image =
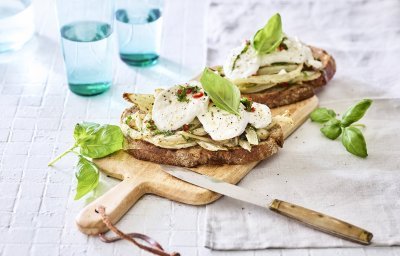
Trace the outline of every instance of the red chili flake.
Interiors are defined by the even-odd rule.
[[[251,97],[247,97],[247,98],[249,101],[253,101]]]
[[[190,128],[191,127],[187,124],[184,124],[183,127],[183,131],[188,131]]]
[[[186,94],[188,94],[192,93],[192,88],[188,88],[186,91]]]
[[[182,94],[182,90],[180,88],[177,92],[178,94]]]
[[[255,112],[256,108],[255,110],[255,107],[252,107],[251,110],[251,112]]]
[[[286,86],[290,85],[286,82],[279,84],[282,86]]]
[[[193,94],[193,98],[200,98],[205,95],[204,94],[203,92],[200,92]]]

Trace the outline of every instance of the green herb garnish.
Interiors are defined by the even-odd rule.
[[[149,120],[145,122],[146,124],[146,128],[150,130],[156,130],[157,128],[157,126],[156,126],[154,121],[153,120]]]
[[[186,86],[180,85],[180,86],[177,92],[178,101],[181,102],[189,102],[189,100],[187,97],[187,95],[196,93],[200,91],[200,87],[196,86]]]
[[[129,125],[132,119],[132,116],[128,116],[125,121],[125,124]]]
[[[312,121],[325,124],[320,130],[328,138],[334,140],[341,135],[342,137],[342,143],[348,152],[360,157],[364,158],[368,156],[366,142],[361,130],[355,126],[364,126],[359,124],[353,124],[362,118],[372,103],[372,100],[368,99],[364,99],[348,109],[343,115],[341,120],[336,119],[336,114],[333,110],[325,108],[319,108],[315,110],[311,113],[310,117]]]
[[[270,18],[267,24],[254,35],[252,42],[254,49],[260,54],[266,54],[276,50],[281,43],[283,39],[282,27],[281,18],[278,12]]]
[[[244,98],[241,98],[240,102],[245,106],[245,110],[249,112],[252,112],[252,107],[253,101],[250,99],[246,97],[242,97]]]
[[[246,52],[249,48],[250,44],[249,42],[246,42],[246,44],[244,48],[242,50],[236,57],[233,63],[232,68],[232,72],[235,69],[237,61],[239,60],[241,55]]]
[[[189,102],[189,98],[188,100],[186,92],[186,87],[181,85],[179,86],[180,90],[179,88],[177,92],[178,101],[181,102]]]
[[[156,135],[160,135],[169,136],[176,134],[175,133],[174,131],[168,131],[170,130],[165,131],[159,130],[158,129],[154,131],[155,136]]]
[[[239,115],[240,95],[240,91],[233,83],[210,70],[209,68],[205,68],[200,79],[202,85],[204,90],[216,106],[221,109],[233,114]]]
[[[113,125],[102,125],[94,123],[82,122],[84,123],[76,124],[74,131],[75,144],[69,149],[57,157],[47,165],[51,166],[56,162],[69,153],[74,153],[79,156],[79,160],[77,167],[76,177],[78,181],[77,192],[76,190],[75,200],[77,200],[98,186],[99,172],[97,167],[90,159],[102,158],[123,148],[124,137],[120,127]]]

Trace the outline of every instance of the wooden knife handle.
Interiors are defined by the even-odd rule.
[[[283,201],[276,199],[274,199],[272,203],[269,205],[269,209],[278,213],[296,220],[305,224],[315,229],[338,237],[355,242],[366,245],[370,244],[373,234],[361,228],[340,220],[318,212],[296,205]]]

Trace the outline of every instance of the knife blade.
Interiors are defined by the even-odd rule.
[[[301,206],[290,203],[277,199],[273,199],[244,188],[231,184],[207,175],[197,173],[185,168],[175,166],[161,165],[161,168],[166,172],[174,177],[189,183],[212,191],[232,198],[266,208],[280,214],[298,221],[310,227],[325,233],[339,237],[347,240],[365,245],[370,244],[373,236],[371,232],[368,231],[344,221],[338,219],[313,210],[308,209]]]

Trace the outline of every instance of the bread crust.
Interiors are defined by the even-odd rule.
[[[278,152],[278,147],[282,147],[284,141],[283,132],[279,124],[276,124],[269,130],[270,134],[267,140],[263,141],[258,145],[253,145],[251,152],[239,147],[227,150],[215,151],[210,151],[198,146],[180,149],[170,149],[162,148],[148,142],[141,140],[134,140],[129,137],[125,137],[126,139],[125,151],[137,159],[149,161],[162,164],[172,165],[186,167],[193,167],[201,165],[245,164],[251,162],[260,161],[269,157]],[[125,110],[121,117],[123,119],[129,113],[133,113],[138,110],[135,107]]]
[[[318,78],[314,80],[305,82],[301,84],[289,85],[291,86],[283,85],[279,85],[261,92],[254,93],[248,94],[243,94],[243,96],[252,98],[253,101],[267,105],[271,108],[277,107],[294,103],[311,97],[315,95],[315,89],[316,89],[325,85],[331,80],[336,72],[336,64],[334,58],[330,55],[324,50],[319,48],[310,46],[313,54],[314,58],[318,59],[323,63],[322,75]]]

